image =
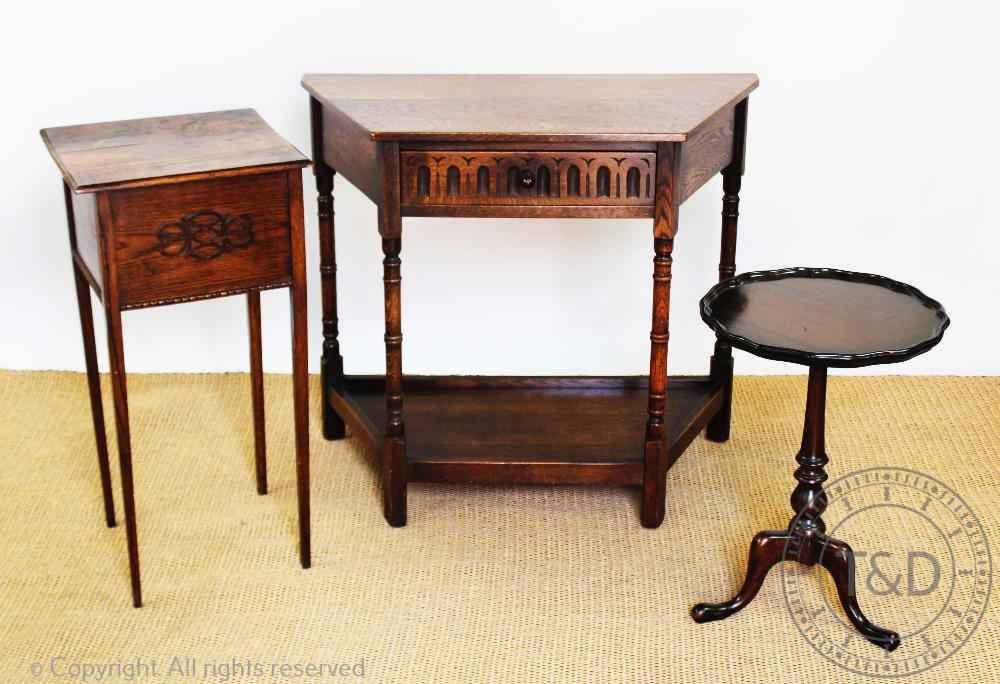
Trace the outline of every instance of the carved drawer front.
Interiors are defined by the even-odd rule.
[[[122,306],[128,308],[193,299],[290,283],[290,248],[287,174],[280,172],[249,176],[182,183],[112,192],[110,200],[114,249]]]
[[[655,152],[606,152],[454,151],[419,151],[401,152],[401,196],[403,205],[416,206],[450,205],[603,206],[650,206],[654,205]]]

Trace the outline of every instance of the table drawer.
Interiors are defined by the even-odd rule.
[[[289,194],[287,173],[281,172],[117,191],[111,194],[110,203],[114,251],[122,307],[126,308],[193,299],[290,283]]]
[[[522,151],[460,151],[406,150],[401,152],[401,204],[406,206],[491,205],[532,206],[653,206],[655,191],[655,153],[630,151],[619,152],[553,151],[542,152]]]

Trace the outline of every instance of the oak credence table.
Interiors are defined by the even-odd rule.
[[[409,481],[629,485],[642,486],[641,522],[651,528],[664,520],[665,472],[703,427],[714,441],[728,439],[732,373],[731,348],[717,339],[709,377],[670,378],[668,397],[667,352],[672,253],[679,205],[719,171],[724,185],[720,279],[733,275],[740,185],[743,166],[748,94],[758,85],[754,74],[724,75],[489,75],[306,75],[301,82],[311,96],[313,152],[318,193],[323,299],[323,429],[327,440],[345,436],[345,422],[370,450],[381,452],[385,518],[395,527],[406,523],[406,486]],[[402,218],[406,216],[595,218],[653,218],[653,293],[650,372],[648,378],[449,377],[403,377],[400,288]],[[345,376],[338,341],[332,186],[335,170],[377,204],[384,260],[386,376]],[[638,431],[645,420],[644,447]]]

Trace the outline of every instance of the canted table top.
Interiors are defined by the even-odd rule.
[[[64,176],[75,191],[87,192],[118,187],[149,185],[165,182],[230,175],[252,168],[267,167],[276,170],[310,165],[309,160],[279,135],[252,109],[233,110],[42,129],[41,135]]]
[[[304,87],[327,108],[332,106],[369,133],[372,139],[401,141],[474,139],[481,142],[588,141],[683,142],[705,120],[746,97],[759,83],[755,74],[587,75],[360,75],[308,74],[301,79]]]
[[[701,317],[721,337],[736,347],[766,358],[803,364],[851,367],[902,361],[928,350],[939,342],[950,321],[942,306],[912,286],[880,276],[825,268],[789,268],[741,274],[718,284],[701,300]]]

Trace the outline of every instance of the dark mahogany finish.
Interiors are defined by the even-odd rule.
[[[940,304],[908,285],[879,276],[830,269],[794,268],[748,273],[721,282],[701,300],[702,317],[716,332],[721,342],[767,358],[809,365],[809,378],[804,429],[795,478],[799,482],[790,499],[795,514],[786,530],[761,531],[752,540],[745,583],[732,600],[718,604],[698,603],[690,612],[698,623],[726,618],[746,606],[757,594],[770,568],[783,560],[793,560],[810,567],[820,563],[832,576],[846,615],[865,638],[890,652],[900,645],[899,635],[870,623],[860,609],[855,591],[853,551],[848,544],[826,535],[822,515],[828,503],[822,484],[827,478],[825,444],[825,404],[828,366],[853,367],[906,360],[929,349],[939,342],[950,321]]]
[[[107,330],[133,601],[136,607],[142,605],[121,317],[122,310],[244,293],[247,297],[257,492],[267,492],[259,290],[288,286],[292,305],[294,406],[301,564],[310,565],[306,304],[301,169],[310,162],[269,127],[254,110],[231,111],[43,129],[40,133],[62,173],[73,262],[107,526],[115,525],[89,287],[93,287],[103,304]]]
[[[941,305],[912,286],[880,276],[825,268],[800,268],[746,273],[718,285],[701,300],[702,319],[732,345],[765,358],[796,363],[837,367],[855,367],[903,361],[928,350],[939,342],[950,322]]]
[[[345,436],[345,425],[381,457],[385,516],[390,525],[405,525],[408,481],[624,484],[642,487],[641,521],[653,528],[664,520],[665,471],[703,427],[714,419],[714,438],[727,433],[732,363],[717,349],[711,377],[666,379],[673,242],[680,204],[717,173],[724,172],[727,203],[734,203],[743,169],[747,95],[758,85],[753,74],[721,75],[490,75],[306,75],[302,85],[310,92],[313,149],[318,196],[323,294],[323,425],[328,440]],[[505,217],[634,217],[653,219],[653,287],[650,370],[649,378],[504,378],[460,377],[404,378],[402,369],[401,276],[402,218],[406,216]],[[377,204],[384,261],[386,375],[379,378],[345,377],[338,341],[332,184],[334,169]],[[724,217],[723,260],[734,269],[736,221],[734,208]]]

